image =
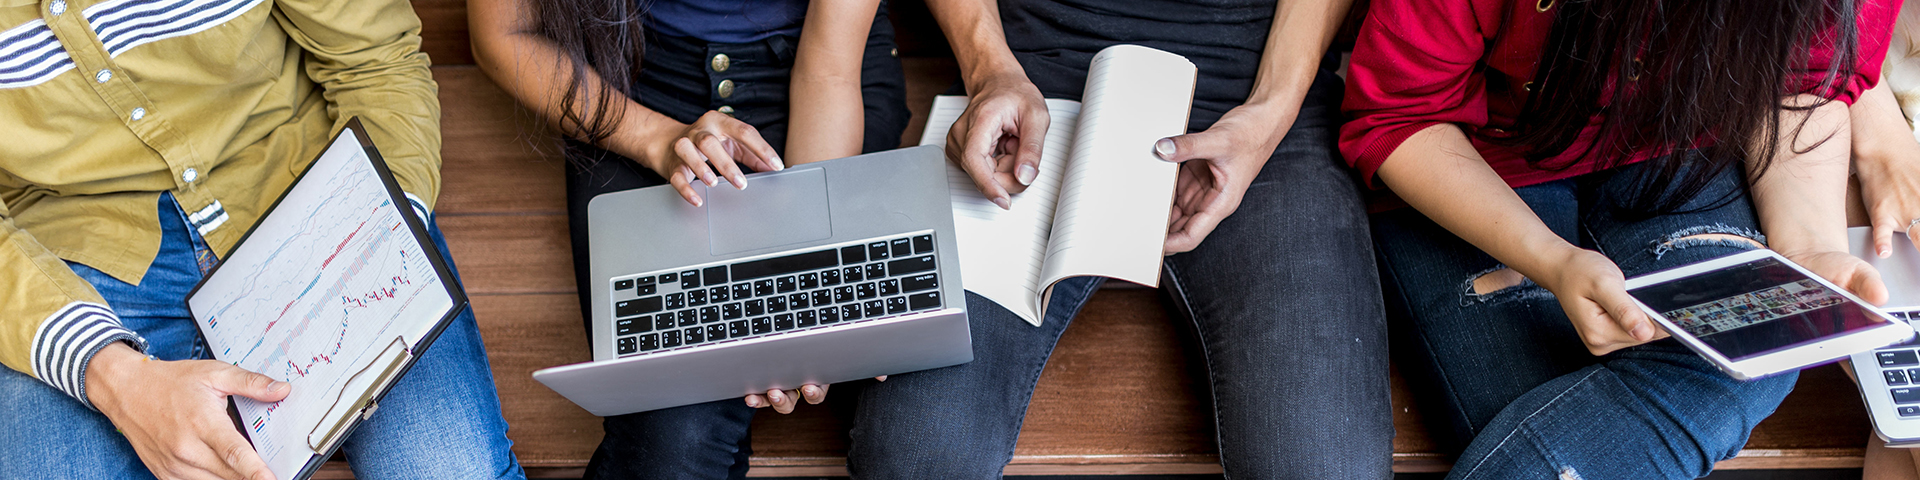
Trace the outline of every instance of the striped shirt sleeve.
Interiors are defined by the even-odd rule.
[[[91,407],[85,389],[84,375],[89,362],[98,351],[116,341],[125,341],[137,349],[144,350],[144,340],[130,330],[122,326],[116,314],[106,306],[88,302],[72,302],[42,322],[32,342],[32,365],[36,377]]]

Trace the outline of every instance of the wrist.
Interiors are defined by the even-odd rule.
[[[97,409],[105,410],[107,406],[114,403],[114,391],[112,387],[121,383],[119,379],[140,363],[149,361],[148,357],[123,342],[115,342],[97,351],[87,365],[84,379],[88,400]]]
[[[1010,57],[1002,61],[990,62],[986,65],[977,66],[966,72],[963,81],[966,90],[969,95],[976,95],[983,91],[999,88],[1004,88],[1021,84],[1031,85],[1022,67]]]
[[[642,166],[656,172],[662,172],[662,167],[673,163],[673,143],[688,126],[669,120],[659,124],[649,125],[644,128],[622,129],[628,133],[617,135],[608,142],[607,149],[630,159]]]

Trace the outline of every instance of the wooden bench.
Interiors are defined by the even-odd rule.
[[[579,477],[601,436],[600,421],[531,379],[534,369],[589,360],[571,273],[561,162],[553,138],[471,64],[463,0],[416,0],[444,111],[444,187],[436,212],[472,300],[488,349],[515,451],[531,477]],[[1008,474],[1168,474],[1220,472],[1206,397],[1200,381],[1202,373],[1156,290],[1110,288],[1100,291],[1064,335],[1037,388]],[[1870,429],[1856,389],[1837,367],[1827,366],[1808,370],[1779,411],[1760,426],[1741,455],[1718,466],[1727,469],[1859,468]],[[791,416],[762,412],[753,425],[753,476],[845,476],[846,427],[825,408],[807,405]],[[902,29],[901,48],[909,79],[909,103],[916,115],[904,139],[917,139],[931,97],[954,83],[957,71],[951,58],[913,56],[944,48],[918,4],[894,3],[896,21],[917,25]],[[1452,461],[1431,442],[1402,380],[1394,373],[1394,470],[1402,472],[1444,472]],[[351,478],[343,463],[334,462],[319,478]]]

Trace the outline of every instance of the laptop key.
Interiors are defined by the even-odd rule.
[[[932,255],[895,260],[887,263],[887,269],[895,276],[919,273],[935,270],[936,263]]]
[[[824,306],[833,303],[833,293],[829,290],[823,289],[821,290],[816,290],[811,292],[811,304],[815,306]]]
[[[709,267],[702,270],[703,285],[708,286],[712,286],[724,284],[728,282],[728,268],[725,266],[718,266],[714,267]]]
[[[900,282],[896,279],[890,279],[879,282],[879,295],[888,296],[896,295],[900,293]]]
[[[633,289],[634,285],[634,279],[625,279],[623,280],[618,280],[614,282],[614,291]]]
[[[760,317],[750,320],[753,335],[769,333],[772,331],[772,320],[768,317]]]
[[[699,308],[699,323],[703,324],[716,322],[721,320],[720,315],[719,308],[711,306]]]
[[[802,328],[811,327],[817,325],[818,315],[814,310],[800,310],[795,313],[797,327]]]
[[[1886,385],[1892,386],[1907,385],[1909,382],[1905,370],[1887,370],[1882,372]]]
[[[831,269],[820,272],[821,281],[821,285],[826,286],[830,286],[839,285],[842,281],[839,270],[835,269]]]
[[[863,303],[863,313],[865,317],[870,318],[880,316],[885,314],[885,310],[884,303],[880,300],[870,300]]]
[[[787,311],[787,297],[781,296],[773,296],[765,300],[768,313],[777,313]]]
[[[1916,355],[1915,351],[1911,350],[1898,350],[1894,351],[1887,351],[1875,352],[1880,366],[1886,367],[1893,366],[1905,366],[1920,365],[1920,355]]]
[[[849,305],[844,305],[839,308],[839,314],[842,319],[850,321],[853,320],[857,320],[861,318],[861,310],[859,304],[847,304]]]
[[[937,288],[938,286],[938,274],[922,274],[902,279],[902,286],[906,292],[912,292]]]
[[[1911,404],[1920,403],[1920,388],[1912,387],[1903,387],[1901,388],[1894,388],[1890,390],[1895,404]]]
[[[658,279],[660,284],[666,284],[680,282],[677,273],[666,273],[659,275]]]
[[[810,296],[806,293],[794,293],[788,295],[786,298],[790,308],[798,310],[807,308],[809,305],[808,300]]]
[[[666,296],[665,299],[665,308],[670,309],[677,309],[685,307],[685,293],[674,293]]]
[[[773,317],[775,331],[785,331],[795,329],[795,319],[793,314],[787,313],[789,314],[780,314]]]
[[[661,348],[671,348],[681,346],[681,332],[678,330],[668,330],[658,334],[661,336],[660,343]]]
[[[656,278],[653,276],[646,276],[640,277],[634,279],[637,285],[654,285],[656,282]]]
[[[850,282],[856,282],[863,281],[864,279],[861,268],[857,266],[851,266],[841,269],[841,276],[843,281]]]
[[[901,238],[890,241],[891,255],[895,257],[900,257],[912,255],[912,250],[910,240],[906,238]]]
[[[627,317],[661,311],[663,307],[662,297],[654,296],[618,302],[615,305],[615,318]]]
[[[639,327],[651,327],[650,319],[624,319],[616,322],[617,335],[629,335],[646,331],[651,329],[643,330]]]
[[[887,242],[882,241],[868,244],[868,255],[871,260],[884,260],[889,258],[890,251]]]
[[[705,330],[701,327],[692,327],[682,330],[682,337],[685,344],[690,346],[696,344],[705,342],[706,340],[704,333]]]
[[[887,268],[885,263],[873,263],[865,266],[864,271],[865,277],[868,279],[879,279],[887,276]]]
[[[724,340],[727,336],[728,327],[724,324],[715,324],[705,326],[705,336],[708,341],[715,341]]]
[[[1897,412],[1900,417],[1911,417],[1920,416],[1920,406],[1913,406],[1900,406],[1897,408]]]
[[[885,299],[886,305],[886,313],[890,315],[903,313],[908,310],[908,305],[904,297],[890,297]]]
[[[730,300],[730,289],[724,286],[708,288],[707,295],[711,301],[718,303]]]
[[[742,302],[735,302],[721,306],[722,319],[729,320],[739,319],[743,317],[742,306]]]
[[[773,280],[769,279],[755,281],[753,284],[753,292],[755,296],[766,296],[774,293],[774,287]]]
[[[929,292],[911,295],[907,297],[910,309],[915,310],[920,310],[940,307],[941,303],[938,290]]]
[[[752,286],[747,283],[739,283],[731,286],[732,298],[736,300],[744,300],[752,297]]]
[[[835,307],[820,308],[816,311],[819,317],[819,322],[822,324],[831,324],[840,321],[839,309]]]
[[[683,310],[678,312],[678,326],[689,326],[698,323],[697,312],[694,310]]]
[[[627,354],[636,353],[638,350],[638,342],[636,338],[632,337],[626,337],[624,338],[620,338],[617,343],[618,347],[618,354]]]
[[[776,291],[780,293],[791,293],[797,289],[797,281],[795,276],[786,276],[775,279],[775,283]]]
[[[854,287],[848,286],[841,286],[843,287],[838,287],[833,290],[833,301],[836,303],[845,303],[854,300]]]
[[[658,314],[654,317],[653,324],[655,329],[663,329],[673,328],[675,325],[674,313],[670,312]]]
[[[862,263],[866,261],[866,248],[862,245],[855,245],[841,248],[841,255],[843,264],[849,264]]]
[[[855,286],[855,291],[859,299],[863,300],[876,298],[878,294],[877,285],[875,282],[869,282]]]
[[[639,285],[635,293],[642,296],[657,294],[657,285],[647,284],[649,285]]]
[[[1909,368],[1905,370],[1909,382],[1915,382],[1920,381],[1920,368]]]
[[[923,254],[932,252],[934,249],[932,234],[912,237],[913,254]]]
[[[738,320],[727,323],[727,337],[734,338],[744,337],[750,335],[749,330],[748,321],[744,320]]]
[[[697,289],[686,292],[689,306],[699,306],[707,304],[707,291]]]
[[[680,272],[681,286],[682,289],[692,289],[701,287],[700,274],[700,270],[691,270]]]
[[[798,276],[798,288],[805,290],[810,290],[819,287],[819,273],[804,273],[799,275]]]
[[[745,314],[748,316],[757,316],[765,314],[765,302],[761,299],[755,299],[745,302]]]
[[[639,346],[641,351],[650,351],[660,349],[660,343],[659,334],[655,333],[649,333],[639,337]]]

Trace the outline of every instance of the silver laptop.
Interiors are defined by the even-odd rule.
[[[960,364],[972,359],[943,154],[939,147],[917,147],[814,163],[750,176],[747,189],[695,184],[706,205],[691,207],[669,185],[599,195],[590,202],[589,213],[593,361],[535,371],[534,378],[592,413],[608,416],[707,402],[807,384],[825,384]]]
[[[1852,364],[1856,378],[1877,434],[1891,446],[1920,445],[1920,340],[1900,344],[1852,355]],[[1905,320],[1912,324],[1920,324],[1920,254],[1902,233],[1894,236],[1893,255],[1883,260],[1873,253],[1869,227],[1857,227],[1849,230],[1850,251],[1878,269],[1890,293],[1889,301],[1881,308],[1894,318]]]

